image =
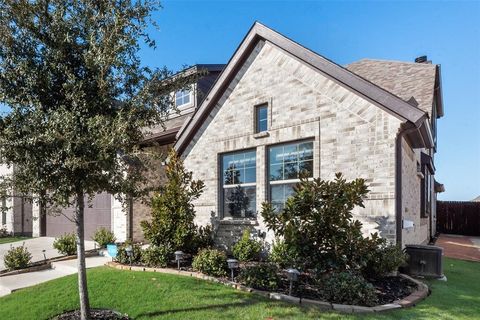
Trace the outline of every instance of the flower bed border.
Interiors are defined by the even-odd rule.
[[[70,255],[68,256],[59,256],[50,258],[46,260],[42,260],[34,262],[30,264],[26,267],[21,269],[11,270],[5,269],[0,271],[0,277],[4,277],[14,275],[39,271],[50,269],[52,268],[52,262],[58,262],[75,259],[77,258],[77,255]],[[85,257],[99,256],[98,250],[93,249],[85,252]]]
[[[238,283],[206,275],[198,272],[178,270],[169,268],[154,268],[138,266],[132,266],[121,264],[117,262],[109,261],[104,265],[120,270],[141,271],[188,276],[223,284],[234,288],[238,290],[253,293],[274,300],[278,300],[290,303],[313,307],[323,310],[331,310],[344,313],[365,313],[382,312],[397,309],[410,307],[414,306],[428,296],[429,292],[428,286],[424,283],[404,274],[399,274],[400,277],[407,279],[413,282],[417,285],[417,289],[407,297],[387,304],[370,307],[338,304],[322,301],[295,297],[280,293],[259,290],[247,287]]]

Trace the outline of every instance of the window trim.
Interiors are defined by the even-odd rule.
[[[246,148],[233,150],[222,152],[217,154],[218,186],[217,190],[218,198],[218,218],[225,221],[225,218],[239,220],[239,219],[246,220],[257,219],[257,186],[258,183],[257,178],[257,147],[250,148]],[[251,151],[255,152],[255,183],[251,182],[238,184],[224,185],[223,176],[223,157],[229,154],[253,152]],[[225,200],[224,189],[235,188],[239,186],[242,187],[251,187],[255,186],[255,209],[254,216],[248,216],[234,217],[225,215],[224,204]]]
[[[178,108],[183,107],[189,105],[191,105],[193,100],[193,90],[191,89],[181,89],[176,91],[175,90],[174,95],[175,107]],[[180,92],[186,92],[184,91],[188,91],[189,100],[190,101],[182,104],[177,104],[177,93]],[[182,97],[182,102],[185,98],[183,97],[188,96],[184,94]]]
[[[280,185],[298,183],[302,180],[300,178],[281,180],[270,181],[270,148],[275,147],[282,145],[295,144],[299,144],[308,142],[312,142],[312,176],[307,178],[307,180],[312,181],[315,177],[315,137],[306,137],[306,138],[284,141],[267,145],[265,147],[265,175],[264,179],[265,183],[265,189],[266,201],[270,203],[272,202],[271,185]]]
[[[269,123],[270,125],[269,117],[270,109],[268,103],[261,103],[263,104],[258,104],[254,106],[254,133],[256,134],[266,132],[270,131],[269,130]],[[259,113],[261,109],[266,109],[267,113],[265,121],[266,121],[266,129],[261,131],[260,132],[259,119]]]

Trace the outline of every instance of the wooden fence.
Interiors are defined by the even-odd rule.
[[[437,231],[441,233],[474,236],[480,236],[480,202],[447,201],[437,201]]]

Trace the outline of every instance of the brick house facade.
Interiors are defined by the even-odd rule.
[[[210,72],[191,88],[190,92],[178,96],[180,112],[171,115],[164,127],[153,128],[144,142],[144,148],[163,155],[173,146],[184,160],[187,169],[193,171],[194,178],[205,181],[205,191],[195,203],[197,224],[213,224],[216,231],[216,242],[228,248],[240,235],[243,229],[248,228],[269,239],[274,236],[267,231],[259,213],[262,202],[269,201],[280,208],[288,197],[301,172],[313,177],[331,180],[336,172],[342,172],[347,179],[364,178],[370,189],[364,208],[355,209],[355,217],[363,223],[365,235],[375,231],[392,242],[404,244],[428,242],[435,233],[435,183],[436,119],[443,116],[440,75],[440,66],[431,63],[423,57],[414,63],[376,60],[362,60],[343,67],[313,52],[259,23],[254,23],[227,65],[198,65],[193,68],[205,68]],[[149,203],[132,202],[126,209],[112,199],[111,214],[111,228],[120,240],[131,238],[136,241],[144,241],[140,222],[150,218]],[[155,185],[165,180],[162,160],[158,160],[148,179]]]

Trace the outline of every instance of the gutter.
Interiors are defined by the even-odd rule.
[[[395,156],[396,160],[395,173],[395,208],[396,230],[396,243],[402,248],[402,232],[403,228],[402,199],[402,141],[404,137],[418,129],[413,123],[408,122],[406,126],[400,130],[396,137],[395,146]]]

